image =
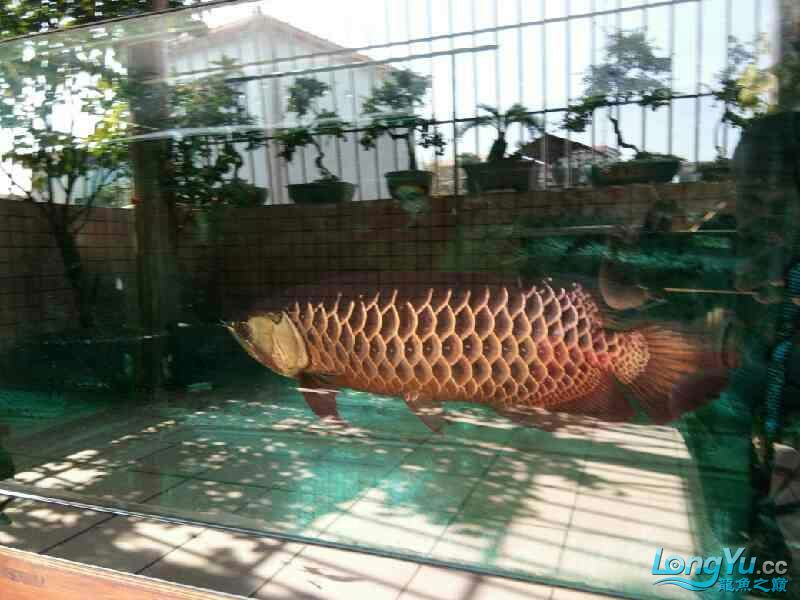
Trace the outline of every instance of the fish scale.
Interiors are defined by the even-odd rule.
[[[422,295],[405,293],[396,288],[388,288],[350,298],[339,295],[316,302],[290,302],[287,313],[307,342],[311,363],[307,371],[327,374],[335,385],[388,395],[411,395],[425,400],[478,402],[502,409],[526,406],[557,410],[559,406],[590,394],[599,384],[605,369],[599,356],[618,354],[618,333],[605,334],[595,302],[576,284],[570,290],[543,285],[528,288],[484,285],[439,293],[431,287]],[[304,296],[302,288],[294,293]]]

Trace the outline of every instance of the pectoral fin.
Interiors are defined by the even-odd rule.
[[[319,417],[326,420],[344,422],[338,413],[337,400],[337,390],[333,389],[328,389],[319,386],[319,382],[314,378],[305,376],[299,378],[300,385],[298,389],[302,394],[310,409]]]
[[[647,290],[640,286],[634,274],[627,271],[620,265],[609,260],[605,260],[600,268],[598,280],[600,292],[605,303],[610,307],[617,310],[624,310],[640,308],[646,304],[650,296]]]
[[[442,407],[439,403],[421,400],[416,396],[406,394],[404,399],[409,409],[434,433],[440,433],[447,421]]]

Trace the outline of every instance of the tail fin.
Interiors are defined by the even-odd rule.
[[[679,327],[649,326],[636,330],[627,336],[627,350],[623,354],[619,367],[612,366],[616,376],[627,385],[645,412],[655,423],[667,423],[715,399],[728,384],[728,369],[734,365],[731,351],[726,345],[726,336],[709,331],[691,331]],[[647,358],[636,361],[641,365],[633,375],[629,372],[616,373],[622,367],[632,362],[623,360],[628,351]]]

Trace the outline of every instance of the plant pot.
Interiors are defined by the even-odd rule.
[[[467,175],[467,188],[469,193],[475,194],[493,190],[512,189],[518,192],[529,191],[535,187],[538,174],[538,169],[536,163],[529,160],[508,158],[496,161],[462,165]]]
[[[604,165],[592,165],[590,172],[592,183],[596,185],[622,185],[640,183],[666,183],[671,181],[680,168],[681,162],[680,158],[668,158],[653,158],[635,159],[628,161],[615,162]]]
[[[700,180],[708,182],[716,182],[731,179],[733,174],[732,169],[732,165],[730,159],[723,159],[710,162],[702,162],[697,164],[697,171],[700,175]]]
[[[297,204],[314,204],[335,203],[344,202],[352,200],[355,190],[355,185],[348,182],[340,181],[318,181],[314,182],[301,184],[291,184],[287,186],[290,199]]]
[[[220,188],[218,196],[219,200],[231,206],[242,207],[250,207],[261,206],[266,203],[268,196],[268,189],[257,186],[242,180],[235,180],[227,183]]]
[[[430,171],[414,170],[404,170],[385,173],[386,182],[391,198],[398,200],[405,200],[411,198],[423,196],[429,196],[432,188],[434,174]]]

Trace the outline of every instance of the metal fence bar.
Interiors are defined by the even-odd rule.
[[[725,9],[725,55],[725,66],[728,65],[730,58],[730,47],[729,40],[732,34],[732,9],[731,0],[726,0]],[[728,155],[729,145],[729,128],[728,123],[722,123],[722,148],[726,157]]]
[[[621,10],[622,6],[621,4],[621,0],[616,0],[616,9],[614,15],[616,23],[615,27],[618,32],[622,29],[622,20],[621,22],[622,15]],[[616,113],[617,124],[620,130],[624,129],[623,128],[623,124],[621,116],[621,106],[617,105],[614,109]],[[618,147],[618,150],[621,154],[623,150],[622,148]],[[615,138],[615,144],[618,144],[617,140]]]
[[[457,113],[457,88],[456,77],[453,75],[451,84],[452,98],[452,116],[453,146],[453,195],[457,196],[459,192],[457,155],[458,149],[458,139],[456,134],[458,118]],[[456,54],[451,54],[451,69],[454,74],[456,70]]]
[[[381,193],[381,184],[380,161],[378,149],[377,145],[373,153],[374,157],[374,174],[376,185],[376,197],[380,197]],[[371,68],[368,68],[370,92],[376,87],[375,70]]]
[[[524,99],[524,62],[523,39],[523,26],[517,28],[517,61],[518,71],[517,75],[518,81],[518,102],[523,105]],[[523,21],[523,0],[517,0],[517,18],[520,23]],[[524,128],[520,127],[519,143],[524,143]]]
[[[696,6],[696,13],[697,17],[696,24],[696,48],[697,52],[696,65],[696,93],[700,94],[702,75],[702,59],[703,37],[703,0],[699,0]],[[699,96],[695,100],[695,112],[694,117],[695,121],[694,138],[694,161],[696,164],[699,160],[699,148],[700,142],[699,131],[701,119],[700,115],[701,111],[701,100]]]
[[[276,177],[276,185],[278,192],[276,196],[280,195],[286,204],[288,201],[288,192],[284,196],[284,186],[288,181],[288,165],[286,161],[279,158],[277,154],[273,157],[277,162],[277,167],[275,171]],[[281,88],[281,80],[278,78],[272,80],[273,84],[272,89],[275,117],[281,122],[284,118]],[[269,41],[270,53],[273,58],[277,55],[277,51],[275,43],[275,36],[269,36]]]
[[[546,131],[547,125],[547,45],[546,28],[547,24],[545,20],[547,3],[543,1],[542,6],[542,13],[543,21],[541,25],[540,47],[541,55],[542,85],[542,122],[543,130]],[[546,135],[541,135],[541,147],[540,156],[546,159],[547,155],[547,146]],[[542,160],[543,182],[543,187],[547,188],[548,182],[546,167],[546,160]]]
[[[495,105],[499,110],[501,107],[501,76],[500,53],[496,51],[495,58],[495,82],[496,100]],[[499,34],[500,30],[499,23],[499,0],[494,0],[493,20],[494,22],[494,42],[498,49],[500,45]]]
[[[358,136],[353,132],[354,163],[356,173],[358,200],[364,200],[363,191],[363,186],[360,161],[360,154]],[[354,122],[357,122],[358,116],[357,93],[355,82],[355,69],[351,68],[348,72],[349,76],[349,82],[351,93],[351,108]]]
[[[571,22],[566,20],[565,25],[565,92],[568,102],[571,95],[571,55],[572,37]],[[571,148],[571,131],[567,129],[566,133],[565,156],[566,154],[565,185],[570,186],[572,179]],[[570,0],[565,0],[567,14],[571,13],[571,4]]]
[[[387,40],[391,41],[391,33],[392,29],[391,25],[390,4],[390,0],[384,0],[385,35]],[[394,165],[394,170],[399,170],[400,167],[399,162],[399,157],[398,142],[396,139],[392,139],[392,146]]]
[[[451,57],[451,71],[452,115],[453,150],[452,148],[453,162],[452,168],[453,176],[453,195],[459,195],[457,154],[458,150],[457,121],[458,117],[457,110],[457,97],[456,54],[452,52]],[[448,33],[453,35],[454,29],[454,0],[448,0]],[[452,36],[449,44],[451,52],[454,50],[454,44]]]
[[[641,131],[640,146],[641,150],[646,152],[647,148],[647,111],[646,107],[642,106],[640,111],[641,115]],[[644,7],[642,10],[642,29],[646,36],[648,33],[648,8]]]
[[[332,109],[338,116],[339,107],[337,89],[337,84],[335,75],[336,71],[331,71],[329,79],[330,91],[332,98]],[[338,137],[333,138],[337,169],[337,175],[341,178],[343,174],[343,165],[340,141]],[[331,65],[334,59],[332,56],[328,58]]]
[[[250,178],[251,182],[255,185],[256,180],[255,161],[253,149],[248,149],[247,152],[246,162],[249,168]],[[243,49],[241,44],[236,44],[235,48],[237,64],[241,65],[243,56]],[[246,89],[247,85],[245,83],[243,91],[247,103],[248,97]],[[249,105],[248,107],[248,114],[249,112]]]
[[[592,16],[590,22],[591,33],[590,52],[590,64],[592,65],[596,64],[597,54],[597,46],[596,42],[597,28],[596,17]],[[594,160],[597,142],[596,137],[596,127],[593,111],[590,128],[590,144],[592,148],[592,157]],[[591,0],[591,4],[592,12],[595,12],[596,4],[596,0]],[[572,100],[568,98],[568,103]]]
[[[473,80],[473,95],[474,115],[477,120],[479,114],[478,107],[478,78],[477,55],[473,53],[472,58]],[[477,26],[477,0],[471,0],[471,26],[474,31]],[[480,127],[474,127],[475,149],[475,154],[480,155]],[[473,46],[477,44],[477,35],[473,34],[472,39]],[[456,155],[456,161],[459,159]]]
[[[670,90],[674,90],[675,35],[675,5],[669,7],[668,51],[672,62],[669,77],[669,82]],[[670,99],[667,109],[667,120],[668,124],[667,129],[667,154],[673,154],[673,132],[674,126],[673,122],[674,116],[674,99]]]
[[[302,183],[308,183],[307,160],[307,153],[305,147],[301,147],[299,150],[301,165]],[[299,60],[295,54],[295,48],[296,48],[294,36],[289,36],[289,52],[295,57],[293,61],[294,71],[298,71],[298,60]],[[313,57],[309,59],[312,65],[314,65],[315,58]],[[287,184],[289,183],[287,176]]]
[[[433,0],[428,0],[426,6],[427,17],[428,45],[429,53],[433,54],[433,15],[432,4]],[[431,86],[431,98],[432,116],[435,121],[435,108],[436,104],[435,99],[435,86]],[[438,174],[439,163],[439,157],[434,153],[434,171]],[[431,57],[428,61],[428,67],[432,78],[434,70],[433,60]]]
[[[266,166],[268,187],[270,190],[269,204],[274,204],[276,199],[273,188],[275,183],[272,165],[271,149],[269,142],[265,140],[264,153]],[[264,120],[263,124],[265,137],[266,139],[269,123],[269,106],[266,97],[268,81],[260,81],[258,86],[261,108],[261,113]],[[260,57],[264,55],[264,49],[263,36],[257,36],[255,43],[255,49],[256,55]]]

